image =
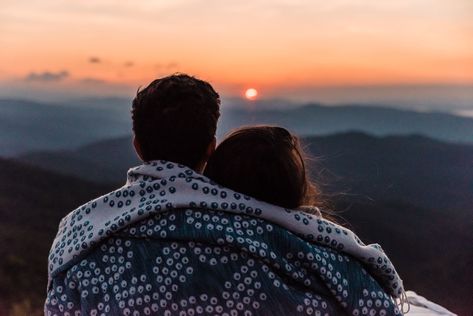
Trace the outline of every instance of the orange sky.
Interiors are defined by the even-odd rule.
[[[21,86],[30,86],[36,89],[54,89],[61,87],[83,91],[102,91],[106,94],[146,84],[155,77],[177,71],[181,71],[197,75],[212,82],[228,93],[240,93],[245,87],[254,86],[270,93],[279,89],[306,86],[442,83],[447,84],[473,84],[473,0],[402,0],[390,1],[368,0],[253,0],[249,1],[185,0],[154,0],[136,1],[114,0],[77,1],[43,0],[0,0],[0,81],[4,90]]]

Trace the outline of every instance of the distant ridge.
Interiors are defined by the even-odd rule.
[[[224,103],[222,107],[222,115],[218,130],[220,138],[230,130],[243,125],[256,124],[273,124],[285,126],[296,133],[306,136],[330,134],[356,130],[379,136],[392,135],[420,134],[436,139],[452,142],[473,143],[473,118],[462,117],[444,113],[424,113],[390,108],[358,105],[332,106],[323,106],[316,104],[301,106],[294,105],[284,108],[282,100],[276,100],[272,109],[270,100],[245,103],[245,107],[233,107]],[[72,150],[83,145],[105,139],[128,135],[131,133],[130,109],[132,100],[117,98],[105,98],[101,99],[80,99],[58,104],[51,104],[20,100],[0,100],[0,156],[10,157],[32,151],[45,150]]]
[[[363,132],[379,136],[420,134],[432,138],[450,142],[473,143],[473,119],[440,112],[420,112],[376,106],[366,106],[358,104],[333,106],[326,106],[318,104],[309,104],[299,107],[272,110],[268,109],[258,110],[257,104],[251,108],[227,110],[222,117],[220,124],[222,132],[242,125],[261,124],[268,124],[281,125],[290,129],[297,134],[305,136],[324,135],[357,130]]]
[[[84,105],[72,104],[59,105],[20,100],[0,100],[0,156],[9,157],[22,153],[34,150],[49,150],[72,149],[79,146],[102,139],[128,135],[131,131],[131,126],[128,110],[120,106],[115,107],[99,105],[93,107]]]

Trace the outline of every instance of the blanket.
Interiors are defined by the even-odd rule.
[[[365,245],[353,232],[319,216],[277,207],[223,187],[184,166],[165,161],[153,161],[129,170],[125,186],[89,202],[68,214],[61,222],[50,252],[48,266],[48,294],[45,306],[46,314],[115,314],[146,315],[158,313],[173,315],[211,314],[244,315],[320,314],[337,315],[394,315],[401,314],[393,299],[402,297],[404,291],[402,282],[392,263],[378,244]]]

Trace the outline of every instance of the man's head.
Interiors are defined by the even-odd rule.
[[[219,115],[220,99],[218,94],[209,83],[184,74],[176,74],[153,81],[148,87],[138,92],[133,102],[132,111],[133,130],[135,137],[134,145],[139,155],[144,161],[159,160],[166,160],[186,165],[196,170],[201,169],[215,147],[215,134]]]

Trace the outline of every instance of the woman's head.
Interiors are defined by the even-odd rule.
[[[257,126],[238,129],[225,138],[208,161],[204,174],[221,185],[264,201],[287,208],[295,208],[305,205],[317,205],[317,190],[309,181],[304,159],[304,155],[300,146],[299,140],[285,129],[280,127],[264,126]]]

